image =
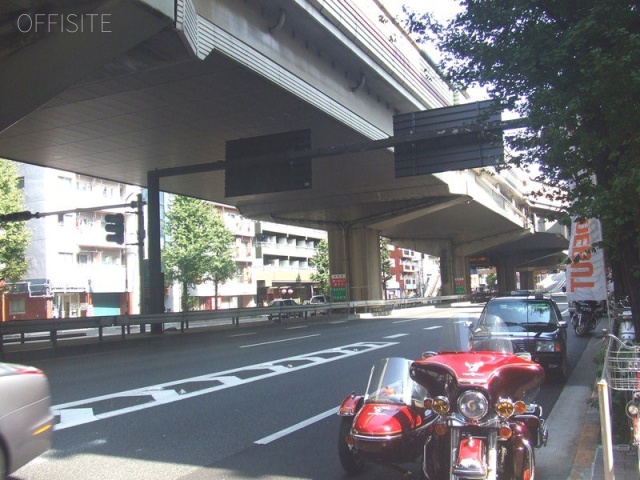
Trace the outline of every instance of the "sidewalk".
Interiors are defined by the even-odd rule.
[[[568,421],[581,422],[580,432],[570,475],[567,480],[605,480],[605,474],[600,431],[600,414],[597,404],[597,393],[591,388],[596,378],[591,378],[588,388],[588,392],[584,390],[582,398],[576,398],[568,400],[574,404],[568,407],[574,409],[574,414],[569,417]],[[638,472],[637,449],[617,448],[613,445],[613,474],[616,480],[638,480],[640,476]],[[587,371],[587,376],[592,375],[595,370],[594,358],[596,353],[601,347],[601,341],[596,338],[592,338],[574,371],[570,380],[574,379],[574,375],[584,375]],[[561,395],[556,405],[561,403],[566,404]],[[582,415],[575,413],[585,411]],[[586,409],[582,406],[586,404]]]

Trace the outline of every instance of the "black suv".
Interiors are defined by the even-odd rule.
[[[532,360],[542,365],[547,373],[562,381],[566,380],[568,372],[567,349],[567,322],[563,320],[557,304],[552,299],[537,295],[525,295],[501,296],[489,300],[485,306],[477,323],[472,330],[472,339],[474,343],[492,337],[509,338],[512,342],[516,352],[527,352],[531,354]]]

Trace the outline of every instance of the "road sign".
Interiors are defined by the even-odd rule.
[[[339,302],[347,300],[347,280],[345,274],[331,274],[331,298],[332,302]]]
[[[493,112],[491,101],[483,101],[405,114],[394,116],[394,136],[416,135],[432,131],[442,133],[431,138],[398,144],[395,148],[395,169],[396,177],[412,176],[498,165],[503,162],[504,152],[501,117],[499,111]]]

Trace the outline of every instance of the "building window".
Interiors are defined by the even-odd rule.
[[[72,214],[58,214],[58,225],[62,227],[66,226],[67,225],[73,225],[74,223]]]
[[[79,253],[77,257],[77,263],[80,265],[86,265],[92,263],[92,261],[91,254],[87,253]]]
[[[102,263],[106,265],[120,265],[120,256],[117,254],[110,254],[105,252],[102,256]]]
[[[23,298],[19,298],[15,299],[11,299],[9,303],[9,314],[22,314],[26,313],[26,300]]]
[[[16,178],[16,187],[21,190],[24,190],[25,184],[25,179],[23,176]]]
[[[73,254],[68,252],[59,252],[59,254],[60,264],[65,266],[69,265],[73,265]]]
[[[58,180],[61,185],[61,187],[71,190],[72,188],[72,180],[70,177],[58,176]]]

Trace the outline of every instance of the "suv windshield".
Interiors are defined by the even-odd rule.
[[[551,331],[556,329],[558,320],[550,302],[544,300],[543,299],[499,299],[488,302],[484,311],[481,317],[479,325],[486,329],[495,333],[504,332],[504,333],[540,331]]]

